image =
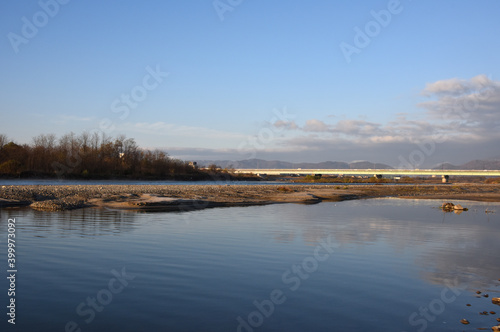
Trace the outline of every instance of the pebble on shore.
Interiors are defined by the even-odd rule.
[[[77,209],[82,208],[90,206],[83,201],[79,199],[71,198],[68,199],[59,199],[39,201],[30,204],[30,207],[36,210],[45,211],[60,211]]]

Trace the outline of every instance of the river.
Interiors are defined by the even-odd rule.
[[[455,331],[465,329],[459,320],[466,317],[471,323],[467,328],[492,327],[500,315],[478,315],[479,311],[500,311],[500,307],[491,303],[491,297],[500,295],[500,203],[462,202],[470,210],[460,214],[446,213],[437,208],[443,202],[433,200],[371,199],[311,205],[279,204],[266,206],[219,208],[189,212],[143,213],[90,209],[60,212],[39,212],[28,208],[0,210],[1,257],[6,275],[8,219],[15,219],[16,249],[16,325],[9,324],[3,312],[0,331],[331,331]],[[2,306],[7,313],[9,281],[4,277],[0,283]]]

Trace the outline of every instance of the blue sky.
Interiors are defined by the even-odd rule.
[[[500,28],[498,1],[267,1],[262,0],[178,1],[110,1],[42,0],[38,1],[4,2],[0,5],[0,122],[0,132],[19,143],[27,143],[38,134],[92,131],[100,130],[111,136],[122,134],[135,138],[140,146],[165,149],[173,156],[188,159],[243,159],[251,157],[292,161],[369,160],[399,166],[409,162],[413,167],[423,167],[446,161],[457,163],[500,156],[499,142],[500,124],[499,56],[500,42],[496,36]],[[351,45],[357,52],[346,55],[341,45]]]

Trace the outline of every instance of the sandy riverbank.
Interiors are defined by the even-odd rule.
[[[390,197],[453,200],[460,199],[483,201],[500,202],[500,184],[462,184],[458,183],[446,185],[335,185],[251,185],[105,185],[80,185],[58,186],[35,185],[31,186],[0,186],[0,208],[30,206],[34,209],[52,211],[91,207],[100,207],[116,209],[139,210],[182,211],[214,207],[262,205],[277,203],[293,203],[312,204],[324,201],[336,201],[380,197]]]

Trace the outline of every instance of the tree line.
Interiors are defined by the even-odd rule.
[[[58,138],[55,134],[42,134],[33,138],[30,144],[18,144],[8,139],[6,135],[0,133],[0,175],[11,177],[48,177],[71,178],[99,178],[186,179],[208,179],[214,175],[199,169],[188,162],[177,159],[171,158],[164,151],[143,149],[139,148],[133,138],[127,138],[124,134],[114,138],[101,132],[84,132],[79,135],[71,132]]]

